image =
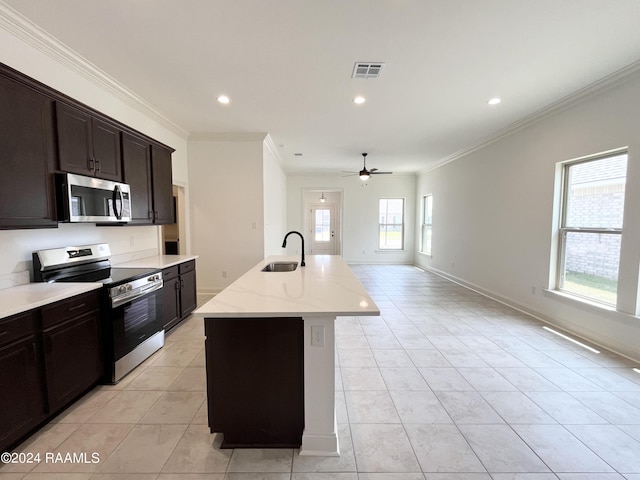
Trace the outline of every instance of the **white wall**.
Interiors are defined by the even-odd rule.
[[[198,255],[198,290],[204,293],[217,293],[252,267],[263,258],[265,248],[263,174],[263,135],[259,138],[249,138],[245,141],[240,141],[235,136],[225,139],[215,135],[209,136],[192,136],[189,142],[189,157],[190,213],[193,252]]]
[[[343,177],[339,175],[290,175],[288,179],[287,214],[289,230],[303,230],[303,193],[305,189],[330,190],[340,189],[344,192],[343,199],[343,229],[342,236],[343,258],[349,263],[400,263],[411,264],[414,260],[415,240],[415,177],[411,175],[396,175],[373,176],[366,182],[362,182],[357,176]],[[401,252],[378,252],[378,218],[380,198],[405,198],[405,249]]]
[[[418,176],[416,202],[425,194],[433,193],[433,257],[416,254],[417,264],[436,270],[537,315],[563,328],[628,356],[640,359],[640,322],[637,317],[600,309],[544,291],[550,287],[550,264],[554,255],[554,203],[556,163],[625,146],[629,149],[624,243],[621,275],[628,287],[618,292],[623,308],[633,314],[636,306],[630,299],[635,298],[640,260],[640,217],[637,206],[640,202],[640,137],[637,132],[640,121],[640,78],[636,77],[551,115],[446,165]]]
[[[264,199],[264,257],[271,255],[282,254],[281,244],[287,227],[287,178],[280,159],[268,135],[263,146],[263,177]]]
[[[0,8],[0,62],[5,64],[144,133],[176,150],[172,157],[174,181],[186,186],[188,180],[186,134],[148,107],[119,90],[118,86],[105,80],[98,71],[91,77],[92,67],[85,64],[53,39],[26,24],[5,9]],[[122,261],[159,253],[160,242],[159,227],[96,227],[92,224],[60,225],[59,229],[47,229],[0,231],[0,251],[4,252],[0,259],[0,289],[28,282],[31,269],[31,255],[34,250],[72,245],[107,243],[111,244],[114,261]]]

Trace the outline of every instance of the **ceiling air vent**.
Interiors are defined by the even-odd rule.
[[[384,66],[384,62],[358,62],[355,63],[352,75],[352,78],[357,79],[367,79],[372,78],[374,79],[379,78],[380,75]]]

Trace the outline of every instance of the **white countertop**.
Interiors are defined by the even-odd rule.
[[[381,312],[343,259],[338,256],[320,255],[306,257],[306,267],[298,266],[296,270],[291,272],[262,272],[261,270],[266,264],[276,261],[300,261],[300,256],[270,256],[250,270],[212,299],[193,313],[202,318],[301,317],[312,315],[349,316],[377,316]]]
[[[93,290],[101,288],[103,284],[99,282],[73,283],[44,283],[36,282],[0,290],[0,319],[72,297]],[[135,268],[156,268],[161,269],[196,259],[198,255],[157,255],[115,265],[112,267]]]
[[[1,290],[0,291],[0,318],[7,317],[49,304],[64,300],[71,297],[103,287],[101,283],[87,282],[89,283],[32,283]]]
[[[113,267],[134,268],[153,268],[164,269],[178,264],[197,259],[199,255],[158,255],[156,256],[148,257],[126,262],[121,264],[113,265]]]

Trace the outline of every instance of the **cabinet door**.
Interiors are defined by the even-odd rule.
[[[180,276],[181,283],[180,286],[181,314],[181,318],[185,317],[195,310],[197,305],[196,286],[196,275],[195,271],[191,271]]]
[[[0,451],[4,451],[41,422],[45,419],[43,393],[36,338],[34,334],[20,341],[0,347],[0,411]]]
[[[124,182],[131,186],[132,224],[153,224],[152,184],[151,177],[151,149],[150,144],[142,139],[126,133],[122,133],[122,150],[123,172]]]
[[[92,144],[92,117],[87,113],[63,103],[56,102],[56,113],[58,140],[59,170],[66,172],[75,173],[83,175],[93,175],[95,168],[95,161],[93,157]]]
[[[120,139],[121,132],[119,128],[111,124],[95,118],[92,121],[93,154],[95,163],[95,174],[97,177],[122,182]]]
[[[222,448],[248,447],[255,448],[267,447],[290,448],[300,447],[304,422],[304,338],[302,318],[270,318],[222,319],[205,318],[207,387],[209,422],[211,431],[224,433]]]
[[[2,174],[0,178],[0,228],[56,227],[55,212],[55,197],[52,172],[55,168],[55,143],[53,127],[53,101],[13,80],[0,75],[0,135]]]
[[[152,148],[152,169],[153,191],[154,223],[159,224],[171,224],[175,223],[173,208],[172,166],[171,157],[171,150],[153,145]]]
[[[99,311],[93,311],[67,321],[53,328],[43,331],[43,335],[45,354],[45,371],[50,413],[54,413],[86,390],[96,384],[102,375],[102,366],[99,336]]]
[[[163,325],[165,330],[167,331],[177,324],[181,320],[180,309],[180,280],[178,276],[170,279],[164,279],[163,294]]]

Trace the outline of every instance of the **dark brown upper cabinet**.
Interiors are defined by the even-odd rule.
[[[123,178],[125,183],[129,184],[131,188],[131,203],[132,209],[131,224],[149,224],[153,223],[152,185],[151,176],[151,147],[149,142],[139,137],[124,133],[122,139]]]
[[[152,171],[153,194],[154,216],[154,223],[159,224],[170,224],[175,223],[173,196],[173,191],[171,150],[157,145],[152,145],[151,149]]]
[[[132,218],[130,224],[169,224],[174,223],[171,160],[172,149],[152,144],[142,137],[123,132],[122,141],[123,181],[131,186]]]
[[[122,181],[120,142],[121,130],[115,125],[96,117],[90,113],[60,102],[56,102],[56,113],[58,140],[59,170],[67,172],[90,176],[116,181]]]
[[[0,229],[56,227],[55,193],[52,173],[55,168],[55,153],[53,99],[36,91],[28,85],[15,81],[0,64],[0,145],[2,172],[0,179]]]
[[[58,171],[129,183],[132,187],[133,224],[169,224],[174,222],[171,161],[172,149],[97,111],[5,65],[0,62],[0,164],[3,170],[0,179],[0,229],[57,227],[54,173]]]

